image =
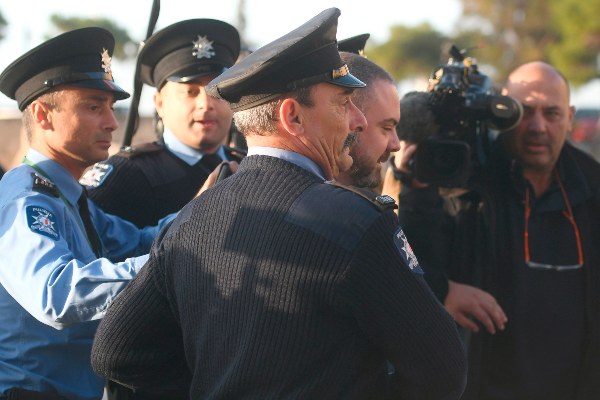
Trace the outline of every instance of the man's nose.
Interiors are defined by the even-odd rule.
[[[528,119],[527,124],[528,122],[528,130],[535,132],[544,132],[546,127],[546,120],[541,110],[535,110]]]
[[[209,109],[213,108],[213,101],[215,101],[215,99],[208,95],[206,91],[203,87],[196,97],[196,108],[205,109]]]
[[[367,129],[367,121],[363,113],[358,108],[354,103],[351,103],[352,107],[350,113],[351,113],[350,126],[350,132],[361,132]]]
[[[110,108],[106,114],[105,123],[105,127],[106,129],[110,129],[112,131],[116,130],[119,126],[119,124],[115,114],[113,110],[111,109]]]
[[[393,129],[388,135],[388,142],[387,151],[391,152],[395,152],[400,150],[400,141],[398,137],[397,133],[395,129]]]

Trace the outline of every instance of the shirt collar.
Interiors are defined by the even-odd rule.
[[[169,130],[165,129],[163,135],[163,140],[167,149],[180,159],[189,165],[193,165],[200,161],[204,155],[204,153],[198,150],[184,144]],[[222,160],[228,160],[225,153],[223,146],[220,146],[217,151],[216,154],[220,156]]]
[[[294,164],[312,173],[325,181],[324,173],[318,165],[311,159],[301,154],[292,151],[270,147],[254,146],[256,147],[249,147],[247,156],[258,155],[264,155],[274,157]]]
[[[593,196],[593,192],[588,183],[583,172],[574,157],[573,152],[576,151],[570,143],[565,142],[558,159],[555,167],[559,174],[570,202],[572,206],[577,206]],[[524,177],[521,163],[511,157],[506,143],[508,134],[503,132],[498,138],[498,151],[496,156],[506,164],[510,170],[510,178],[513,185],[519,196],[523,196],[527,183]],[[554,179],[549,189],[541,198],[555,208],[559,208],[563,207],[563,201],[559,186]]]
[[[57,162],[50,159],[38,151],[32,148],[30,148],[26,156],[29,161],[37,166],[42,172],[43,170],[44,177],[50,179],[57,187],[62,195],[72,204],[76,204],[82,192],[83,188],[75,178],[61,165]]]

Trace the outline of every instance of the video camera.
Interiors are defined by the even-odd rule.
[[[448,63],[435,69],[429,79],[428,96],[428,104],[437,129],[429,135],[428,139],[419,143],[412,162],[414,177],[420,181],[446,187],[467,187],[470,181],[485,160],[490,142],[489,129],[500,130],[509,130],[520,122],[523,113],[521,103],[508,96],[496,94],[490,78],[479,71],[476,62],[473,58],[467,57],[453,45],[449,51],[450,57]],[[401,122],[405,113],[403,109]]]

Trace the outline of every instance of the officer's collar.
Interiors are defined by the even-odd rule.
[[[50,159],[40,152],[32,148],[30,148],[26,156],[26,158],[38,168],[39,168],[44,176],[55,184],[64,197],[72,204],[76,204],[82,192],[82,187],[78,182],[62,165],[55,161]]]
[[[179,140],[172,132],[165,128],[162,138],[166,148],[178,158],[190,165],[194,165],[201,160],[205,153],[186,145]],[[221,146],[217,150],[216,154],[220,156],[222,160],[227,160],[223,145]]]
[[[311,159],[301,154],[292,151],[271,147],[256,146],[248,148],[247,156],[258,155],[265,155],[281,159],[290,162],[312,173],[325,181],[324,173],[318,165]]]

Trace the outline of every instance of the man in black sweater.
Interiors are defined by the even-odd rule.
[[[341,61],[335,39],[339,9],[327,9],[304,25],[260,49],[210,83],[209,93],[229,101],[234,111],[237,126],[248,140],[249,152],[236,173],[187,205],[170,228],[156,242],[148,264],[109,310],[98,331],[92,355],[94,369],[99,374],[145,392],[166,381],[188,387],[192,399],[459,399],[465,384],[465,355],[453,321],[429,290],[390,204],[384,198],[368,199],[330,182],[340,171],[348,169],[352,162],[347,147],[354,132],[366,129],[366,119],[351,101],[352,92],[364,86]],[[389,379],[390,363],[396,373]]]

